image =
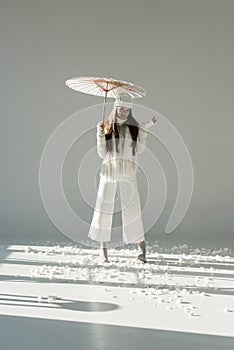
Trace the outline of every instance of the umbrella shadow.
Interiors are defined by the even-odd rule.
[[[23,295],[11,294],[0,294],[0,305],[16,306],[48,308],[57,308],[67,310],[79,311],[86,312],[103,312],[115,310],[121,307],[116,304],[106,302],[88,301],[84,301],[68,299],[56,297],[56,300],[49,301],[48,298],[43,297],[39,300],[34,296]]]

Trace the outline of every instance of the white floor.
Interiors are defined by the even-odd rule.
[[[148,264],[136,261],[137,249],[113,249],[109,251],[110,263],[104,264],[99,262],[99,251],[95,249],[88,249],[81,246],[31,246],[31,247],[12,245],[0,247],[0,314],[1,344],[5,344],[4,349],[31,349],[32,345],[36,349],[58,349],[66,347],[77,349],[116,349],[120,346],[127,349],[141,349],[145,346],[150,347],[157,342],[157,349],[167,349],[171,345],[175,349],[188,345],[191,349],[199,347],[209,349],[234,349],[234,257],[224,251],[212,252],[208,255],[204,255],[205,250],[182,253],[158,253],[152,248],[148,248]]]

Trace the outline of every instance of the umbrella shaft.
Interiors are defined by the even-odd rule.
[[[102,121],[104,121],[104,117],[106,108],[106,104],[107,92],[105,94],[103,108]]]
[[[106,108],[106,102],[108,90],[108,82],[107,80],[107,85],[106,89],[102,89],[105,91],[104,103],[103,108],[102,121],[104,121],[104,117]]]

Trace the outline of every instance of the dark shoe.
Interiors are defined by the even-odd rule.
[[[146,256],[145,258],[144,254],[139,254],[141,255],[138,255],[137,259],[142,262],[145,263],[147,263]]]
[[[109,260],[102,257],[99,257],[99,263],[109,263]]]

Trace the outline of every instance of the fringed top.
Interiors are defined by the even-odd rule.
[[[100,176],[105,176],[111,181],[121,178],[132,178],[136,177],[138,166],[137,158],[137,154],[142,153],[145,147],[149,127],[155,123],[151,120],[147,122],[139,125],[139,129],[137,141],[136,152],[135,156],[132,155],[132,140],[130,132],[128,127],[123,124],[119,127],[119,136],[120,140],[119,145],[119,153],[116,152],[115,143],[115,136],[112,134],[111,142],[113,142],[113,150],[111,153],[106,151],[106,146],[105,133],[98,124],[97,127],[97,150],[98,154],[103,160],[100,172]]]

